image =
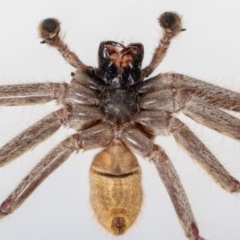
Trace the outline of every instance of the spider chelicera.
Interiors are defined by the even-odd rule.
[[[62,108],[48,115],[27,129],[9,142],[0,149],[0,166],[5,165],[49,137],[64,124],[76,130],[76,133],[68,137],[49,152],[25,178],[0,206],[0,217],[4,217],[17,209],[42,181],[67,159],[75,151],[82,149],[104,148],[95,156],[90,169],[90,199],[96,217],[101,225],[114,235],[123,235],[135,221],[140,211],[143,197],[141,183],[141,170],[133,152],[153,162],[168,192],[180,222],[187,238],[193,240],[203,239],[199,234],[198,228],[187,197],[177,173],[168,157],[162,148],[153,141],[155,136],[172,134],[179,145],[218,183],[226,190],[230,192],[237,192],[240,188],[240,182],[230,175],[203,143],[192,133],[188,127],[172,114],[180,111],[200,123],[236,139],[240,140],[240,120],[228,114],[224,110],[240,111],[240,94],[178,73],[162,73],[154,77],[146,79],[160,63],[164,57],[172,39],[182,31],[181,19],[176,13],[166,12],[160,16],[159,21],[164,33],[149,65],[141,70],[144,52],[143,45],[139,43],[132,43],[127,46],[111,41],[102,42],[99,48],[98,57],[98,68],[89,67],[82,62],[68,47],[59,36],[60,24],[58,20],[52,18],[46,19],[40,23],[39,32],[42,42],[58,49],[67,62],[77,69],[72,75],[72,80],[70,84],[62,83],[41,83],[0,86],[0,105],[13,106],[45,103],[56,99]]]

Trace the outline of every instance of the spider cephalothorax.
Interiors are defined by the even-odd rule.
[[[58,20],[50,18],[41,22],[39,31],[42,42],[58,49],[68,63],[77,69],[70,83],[44,83],[0,86],[0,105],[14,106],[43,103],[56,99],[63,107],[48,115],[3,146],[0,150],[0,166],[3,166],[52,135],[64,124],[75,129],[76,133],[68,137],[49,152],[23,180],[19,185],[0,206],[0,217],[10,214],[27,198],[44,179],[68,158],[76,150],[83,149],[104,148],[95,156],[90,169],[90,198],[96,217],[101,225],[114,235],[124,234],[135,221],[140,211],[143,198],[141,183],[141,169],[133,152],[153,162],[168,192],[186,236],[189,240],[202,240],[187,197],[177,173],[169,158],[161,147],[154,143],[154,136],[172,134],[177,142],[221,187],[230,192],[240,192],[240,182],[230,175],[209,150],[187,126],[176,117],[175,113],[181,112],[204,125],[239,140],[240,136],[240,120],[228,114],[223,110],[231,110],[240,111],[240,94],[178,73],[163,73],[151,78],[145,79],[152,73],[162,60],[167,50],[172,38],[184,30],[181,25],[181,19],[176,13],[166,12],[160,16],[159,21],[164,33],[149,65],[142,70],[141,66],[144,53],[143,45],[139,43],[132,43],[127,46],[111,41],[100,43],[98,68],[87,66],[72,52],[59,36],[60,24]]]

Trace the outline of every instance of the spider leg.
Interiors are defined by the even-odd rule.
[[[141,125],[145,131],[152,135],[166,135],[172,133],[175,139],[180,146],[201,166],[212,178],[226,190],[230,192],[235,192],[240,191],[240,185],[239,181],[232,177],[228,172],[219,162],[215,157],[208,149],[190,130],[187,126],[178,119],[174,118],[170,115],[164,112],[159,113],[155,111],[145,111],[136,115],[134,121]]]
[[[174,84],[177,88],[181,88],[189,92],[194,96],[198,98],[211,105],[221,108],[233,111],[240,111],[240,93],[229,90],[197,79],[189,77],[189,76],[178,74],[172,74],[172,78],[175,82]]]
[[[66,109],[60,109],[48,115],[24,131],[14,138],[0,149],[0,166],[2,166],[8,163],[15,158],[19,156],[28,150],[46,139],[59,129],[67,115]]]
[[[58,167],[72,154],[74,150],[84,149],[85,150],[98,147],[103,147],[108,144],[109,144],[113,137],[113,128],[106,124],[103,123],[73,135],[67,138],[60,143],[43,158],[32,170],[22,181],[18,186],[6,199],[0,206],[0,219],[16,210],[35,189]]]
[[[186,95],[192,95],[198,98],[211,105],[221,108],[234,111],[240,111],[240,93],[235,92],[197,79],[184,75],[176,73],[163,73],[165,74],[160,74],[143,82],[139,86],[139,91],[143,93],[168,89],[176,93],[179,92],[185,92]]]
[[[186,103],[185,107],[182,110],[182,112],[196,121],[208,127],[216,130],[227,135],[227,136],[240,140],[240,119],[237,118],[232,116],[221,110],[213,106],[207,104],[203,101],[199,100],[198,98],[192,97],[190,101]]]
[[[68,107],[55,111],[33,125],[20,134],[0,149],[0,166],[4,165],[46,139],[59,129],[63,123],[68,125],[76,130],[80,130],[84,128],[88,128],[92,126],[102,119],[102,112],[96,108],[91,106],[87,106],[84,104],[91,105],[95,105],[100,101],[94,96],[93,92],[83,85],[89,84],[91,87],[95,87],[90,80],[82,73],[77,72],[75,77],[81,76],[81,81],[80,82],[74,77],[69,87],[65,84],[58,85],[59,89],[55,89],[54,95],[52,90],[48,93],[56,96],[60,102],[68,103],[73,107]],[[24,93],[25,97],[24,96],[25,101],[31,102],[31,91],[25,89],[24,85],[18,85],[17,90],[19,97],[23,89]],[[48,84],[33,84],[30,86],[38,86],[41,91],[41,87],[52,86]],[[7,91],[8,86],[1,87]],[[16,89],[12,86],[11,90],[15,91]],[[11,93],[7,96],[13,98]],[[81,103],[76,105],[71,103]]]
[[[34,83],[32,84],[7,85],[0,86],[0,106],[11,106],[36,104],[40,104],[48,102],[52,100],[57,99],[61,102],[69,86],[65,83]]]
[[[180,32],[185,30],[186,29],[182,29],[181,21],[181,17],[175,13],[171,12],[164,12],[159,18],[159,23],[162,28],[163,28],[164,32],[163,36],[160,41],[158,46],[155,50],[154,54],[151,61],[149,65],[142,70],[142,74],[143,78],[148,77],[156,68],[162,61],[166,54],[168,48],[170,44],[172,38],[173,38],[180,33]]]
[[[175,139],[180,146],[200,165],[210,176],[228,192],[240,192],[240,182],[230,175],[227,170],[223,167],[215,157],[201,141],[191,132],[189,128],[185,125],[178,119],[172,118],[170,122],[171,131]]]
[[[11,213],[23,203],[23,202],[36,188],[46,177],[60,165],[70,156],[74,149],[70,147],[66,147],[65,145],[71,145],[68,143],[68,139],[67,139],[58,145],[42,159],[40,163],[25,177],[19,185],[7,198],[0,206],[0,218]]]
[[[174,167],[168,157],[164,151],[160,146],[156,145],[138,130],[137,127],[131,126],[127,126],[123,131],[121,135],[121,139],[128,147],[142,156],[148,158],[153,161],[156,167],[160,177],[167,190],[175,209],[182,227],[184,230],[187,238],[191,240],[203,240],[203,238],[199,236],[199,233],[195,218],[194,217],[187,196],[176,171]]]
[[[40,43],[45,43],[49,45],[50,46],[57,48],[67,62],[74,67],[81,70],[85,71],[88,67],[83,63],[81,61],[74,52],[70,51],[68,47],[64,41],[59,37],[60,27],[60,23],[57,19],[51,18],[47,18],[42,21],[39,26],[39,33],[40,37],[44,40]]]
[[[201,124],[225,134],[233,138],[240,140],[240,120],[220,109],[220,107],[232,110],[240,111],[240,94],[235,92],[212,85],[196,79],[188,79],[189,81],[184,80],[185,75],[182,79],[181,76],[183,75],[169,74],[161,74],[140,84],[138,90],[141,93],[145,94],[140,102],[140,106],[142,109],[160,112],[173,113],[181,111]]]

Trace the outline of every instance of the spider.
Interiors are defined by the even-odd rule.
[[[238,140],[240,139],[240,120],[228,114],[224,110],[240,111],[240,94],[179,73],[162,73],[154,77],[147,78],[163,60],[172,39],[182,31],[181,17],[177,14],[172,12],[165,12],[159,18],[160,25],[163,29],[163,35],[149,65],[142,69],[141,66],[144,54],[144,46],[140,43],[132,43],[126,46],[120,43],[112,41],[100,42],[98,54],[98,68],[87,66],[73,53],[59,36],[60,28],[60,22],[52,17],[42,21],[39,26],[39,35],[43,39],[41,43],[57,48],[67,62],[77,69],[72,75],[72,83],[41,83],[0,86],[0,105],[10,106],[40,104],[55,100],[63,107],[48,115],[18,135],[0,149],[0,166],[3,166],[48,138],[62,126],[66,125],[76,130],[76,133],[68,137],[49,152],[32,170],[22,181],[18,186],[0,205],[0,217],[2,218],[16,210],[24,201],[40,184],[47,177],[75,151],[97,148],[103,148],[94,158],[90,168],[90,196],[91,204],[98,222],[108,231],[115,235],[122,235],[132,226],[139,214],[143,198],[141,183],[141,170],[134,153],[150,160],[155,165],[159,175],[168,192],[181,225],[187,238],[191,240],[202,240],[186,194],[177,173],[170,160],[162,148],[154,142],[154,136],[172,134],[179,145],[221,186],[230,193],[240,191],[240,182],[230,175],[209,150],[185,124],[175,117],[174,113],[181,112],[200,123]]]

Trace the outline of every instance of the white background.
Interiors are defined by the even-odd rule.
[[[200,1],[184,0],[173,1],[169,0],[123,0],[119,1],[105,0],[76,1],[72,0],[48,0],[34,1],[0,0],[0,80],[1,84],[55,81],[71,81],[70,72],[74,70],[62,58],[56,50],[41,44],[37,34],[38,22],[47,17],[57,17],[62,23],[62,32],[66,33],[65,40],[85,64],[96,66],[98,46],[101,41],[110,40],[129,42],[143,42],[145,49],[144,67],[148,63],[161,35],[161,30],[156,20],[163,11],[175,11],[182,15],[183,25],[187,30],[174,40],[164,61],[155,72],[174,71],[190,75],[218,85],[239,91],[240,75],[240,5],[238,0],[204,0]],[[49,240],[86,239],[109,240],[117,239],[99,226],[93,215],[89,202],[88,171],[93,156],[97,151],[75,154],[46,180],[17,211],[0,222],[0,240]],[[240,240],[240,199],[238,195],[225,192],[216,184],[178,148],[172,137],[160,137],[156,140],[166,151],[176,167],[189,197],[202,237],[213,240]],[[179,224],[169,198],[152,164],[140,158],[140,163],[143,169],[143,181],[145,200],[139,217],[136,223],[125,235],[117,238],[122,240],[136,239],[141,240],[152,240],[163,239],[172,240],[185,239],[184,234]],[[59,132],[36,148],[0,170],[0,200],[4,200],[17,184],[26,174],[49,150],[73,131],[63,128]],[[55,103],[31,107],[4,107],[0,109],[0,145],[3,145],[14,136],[56,108]],[[230,139],[180,116],[211,150],[234,176],[240,179],[240,143]]]

